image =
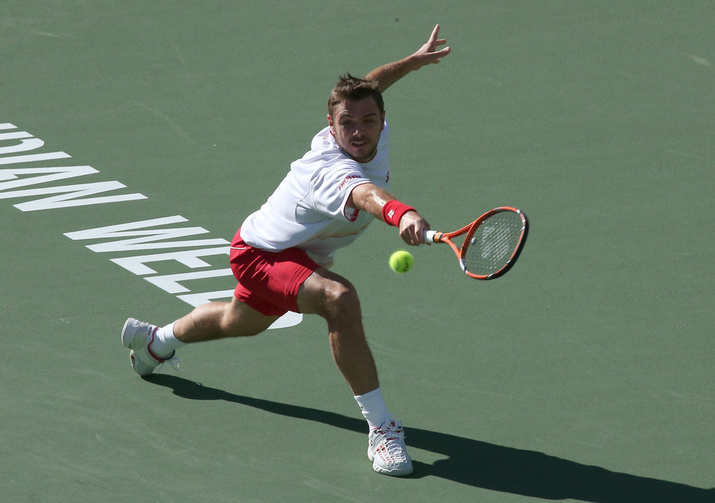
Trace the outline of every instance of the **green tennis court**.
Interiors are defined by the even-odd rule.
[[[715,402],[713,200],[715,185],[715,2],[702,0],[609,2],[552,0],[528,1],[208,1],[4,0],[0,12],[0,327],[0,449],[3,502],[375,502],[715,502]],[[496,205],[522,208],[532,221],[528,242],[514,270],[494,282],[479,282],[462,275],[448,247],[419,247],[412,272],[398,275],[388,269],[389,254],[404,247],[394,229],[376,222],[356,244],[338,253],[335,269],[358,286],[367,332],[390,409],[403,420],[416,473],[405,480],[377,475],[365,455],[368,428],[330,355],[325,324],[320,318],[293,319],[257,337],[187,346],[180,353],[182,367],[142,380],[132,370],[118,334],[128,315],[165,325],[202,302],[225,298],[234,286],[223,250],[244,218],[262,204],[325,122],[327,96],[338,74],[362,74],[418,49],[437,22],[453,51],[449,57],[404,79],[384,94],[391,133],[391,190],[441,230],[452,231]]]

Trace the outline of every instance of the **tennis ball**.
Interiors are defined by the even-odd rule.
[[[398,273],[403,273],[407,272],[412,268],[414,260],[412,255],[406,251],[396,251],[390,256],[389,262],[390,268],[394,271]]]

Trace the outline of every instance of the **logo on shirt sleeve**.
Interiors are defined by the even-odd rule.
[[[343,189],[348,182],[353,179],[362,179],[362,176],[356,175],[350,175],[345,177],[339,185],[338,188],[339,191]]]

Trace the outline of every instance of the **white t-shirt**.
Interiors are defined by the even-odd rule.
[[[275,191],[259,210],[250,215],[241,226],[241,236],[246,243],[254,247],[270,251],[279,251],[294,247],[305,250],[312,259],[322,266],[332,266],[334,251],[353,242],[367,227],[374,217],[365,211],[356,211],[346,207],[349,195],[356,186],[368,182],[387,190],[389,183],[388,143],[390,130],[385,122],[385,127],[381,133],[375,158],[366,163],[359,163],[342,151],[327,127],[318,133],[311,142],[311,149],[300,159],[292,163],[290,171]]]

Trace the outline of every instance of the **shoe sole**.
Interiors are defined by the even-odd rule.
[[[139,375],[143,377],[153,374],[154,367],[147,372],[139,372],[135,366],[135,360],[133,343],[134,339],[133,337],[130,341],[127,335],[127,330],[131,322],[136,320],[132,318],[128,318],[125,322],[122,329],[121,334],[121,341],[123,345],[127,348],[131,350],[129,356],[130,364],[133,370]]]
[[[397,477],[408,476],[413,473],[413,468],[414,467],[410,466],[409,471],[396,469],[392,470],[386,469],[378,465],[374,461],[374,457],[371,452],[369,447],[367,453],[369,461],[373,462],[373,470],[378,473]]]
[[[133,344],[134,342],[134,337],[132,337],[130,341],[127,335],[127,330],[131,322],[136,320],[132,318],[128,318],[125,322],[122,329],[121,334],[121,341],[124,346],[129,349],[135,349]]]
[[[131,318],[130,318],[125,321],[120,336],[122,344],[127,348],[131,349],[130,345],[128,345],[126,339],[125,341],[126,331],[130,322]]]

